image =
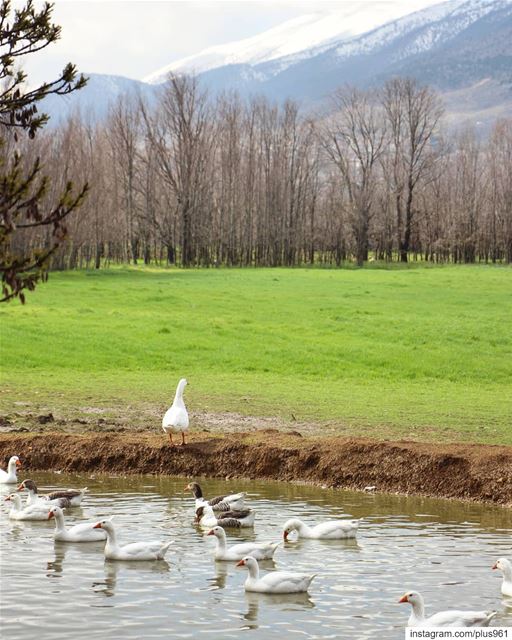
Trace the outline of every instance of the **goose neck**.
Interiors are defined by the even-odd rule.
[[[63,511],[59,509],[52,512],[54,513],[55,525],[56,531],[61,532],[67,531],[66,530],[64,519],[64,516],[62,512]]]
[[[503,561],[502,566],[502,571],[505,583],[506,582],[512,583],[512,566],[509,562],[505,563]]]
[[[424,602],[421,597],[415,601],[410,603],[412,607],[412,612],[410,617],[410,621],[415,623],[420,622],[425,620],[425,611]]]
[[[255,562],[250,562],[246,565],[248,569],[249,573],[249,579],[254,580],[258,580],[259,576],[259,566],[256,560]]]
[[[227,546],[226,541],[226,537],[224,533],[224,532],[221,533],[216,535],[217,545],[216,550],[219,551],[225,551]]]

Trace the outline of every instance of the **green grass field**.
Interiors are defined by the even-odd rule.
[[[84,407],[108,408],[109,412],[164,410],[171,402],[178,377],[186,376],[191,384],[186,393],[189,409],[214,413],[237,412],[245,415],[274,416],[293,425],[291,414],[299,421],[315,422],[326,432],[386,438],[403,437],[434,441],[459,440],[512,444],[512,270],[503,267],[451,266],[430,268],[422,267],[354,270],[295,269],[174,270],[134,268],[52,274],[48,283],[29,296],[26,307],[16,303],[1,306],[3,414],[43,406],[55,412],[78,416]]]

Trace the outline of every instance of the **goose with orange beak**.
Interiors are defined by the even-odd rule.
[[[107,535],[107,540],[104,551],[105,558],[108,560],[131,561],[163,560],[168,549],[172,543],[172,540],[166,543],[158,542],[138,542],[120,546],[117,541],[116,531],[112,519],[100,521],[93,525],[93,529],[104,529]]]
[[[43,521],[47,520],[48,508],[39,504],[26,506],[24,507],[22,503],[21,496],[17,493],[9,494],[5,499],[5,501],[11,504],[11,508],[9,512],[9,518],[14,520],[27,521]]]
[[[512,597],[512,563],[505,558],[500,558],[492,567],[493,570],[497,570],[501,571],[503,575],[503,579],[501,587],[501,593],[506,596]]]
[[[287,541],[290,533],[296,531],[299,538],[316,539],[352,539],[356,537],[357,532],[360,522],[359,520],[343,520],[329,521],[318,524],[316,526],[310,527],[300,520],[296,518],[287,521],[283,527],[283,535],[284,541]]]
[[[493,617],[497,615],[497,611],[469,611],[449,610],[440,612],[426,618],[424,600],[421,594],[415,591],[408,591],[397,601],[400,603],[410,603],[412,610],[407,626],[412,627],[484,627],[488,626]]]
[[[215,536],[216,540],[216,548],[214,554],[215,559],[226,561],[239,560],[247,556],[251,556],[259,560],[272,559],[275,552],[280,543],[276,543],[260,544],[251,542],[236,544],[228,548],[226,540],[226,534],[223,528],[219,526],[215,526],[205,535],[210,536]]]
[[[15,484],[18,482],[17,473],[17,468],[22,466],[18,456],[12,456],[8,462],[7,468],[7,472],[0,468],[0,484]]]
[[[272,571],[260,578],[258,561],[253,556],[246,556],[236,564],[237,567],[245,566],[249,570],[249,575],[244,584],[245,591],[272,594],[300,593],[307,592],[310,585],[316,574],[304,574],[285,571]]]
[[[64,515],[62,509],[58,506],[54,506],[49,509],[47,516],[48,520],[55,519],[55,525],[54,540],[62,542],[87,542],[104,541],[107,537],[107,533],[102,529],[95,529],[95,523],[81,523],[66,529]]]

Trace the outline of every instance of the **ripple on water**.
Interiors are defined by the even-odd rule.
[[[114,515],[121,544],[137,540],[174,539],[164,562],[104,562],[101,543],[69,544],[53,543],[53,522],[10,522],[4,509],[1,517],[2,627],[5,635],[20,639],[93,638],[240,638],[241,631],[252,640],[262,640],[280,633],[287,637],[326,639],[344,637],[394,639],[401,634],[408,615],[407,607],[397,606],[397,599],[407,589],[415,587],[424,593],[429,611],[452,607],[500,609],[497,624],[512,626],[512,602],[500,599],[498,575],[489,569],[498,556],[511,556],[512,515],[508,510],[452,502],[343,492],[279,483],[202,481],[205,496],[245,489],[257,514],[256,529],[229,532],[228,539],[232,543],[246,540],[281,541],[281,525],[292,516],[310,522],[341,517],[363,518],[357,541],[299,540],[285,543],[276,551],[275,560],[261,563],[262,572],[285,569],[317,574],[309,593],[273,596],[244,593],[245,570],[232,563],[213,561],[211,554],[215,542],[193,523],[193,499],[183,491],[184,480],[160,477],[97,478],[34,473],[34,479],[45,491],[56,485],[89,486],[82,508],[69,512],[69,524]]]

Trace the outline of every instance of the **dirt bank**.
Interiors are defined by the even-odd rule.
[[[434,445],[411,442],[381,442],[359,439],[331,438],[320,439],[306,438],[295,432],[284,433],[269,429],[256,433],[227,434],[223,437],[214,437],[206,433],[193,433],[187,447],[170,448],[162,437],[148,434],[65,434],[59,433],[29,434],[0,434],[0,461],[4,467],[10,455],[18,454],[23,462],[23,478],[32,470],[59,470],[71,472],[140,473],[192,476],[240,477],[313,482],[332,487],[361,489],[374,484],[378,491],[483,501],[512,506],[512,447],[475,445]]]

